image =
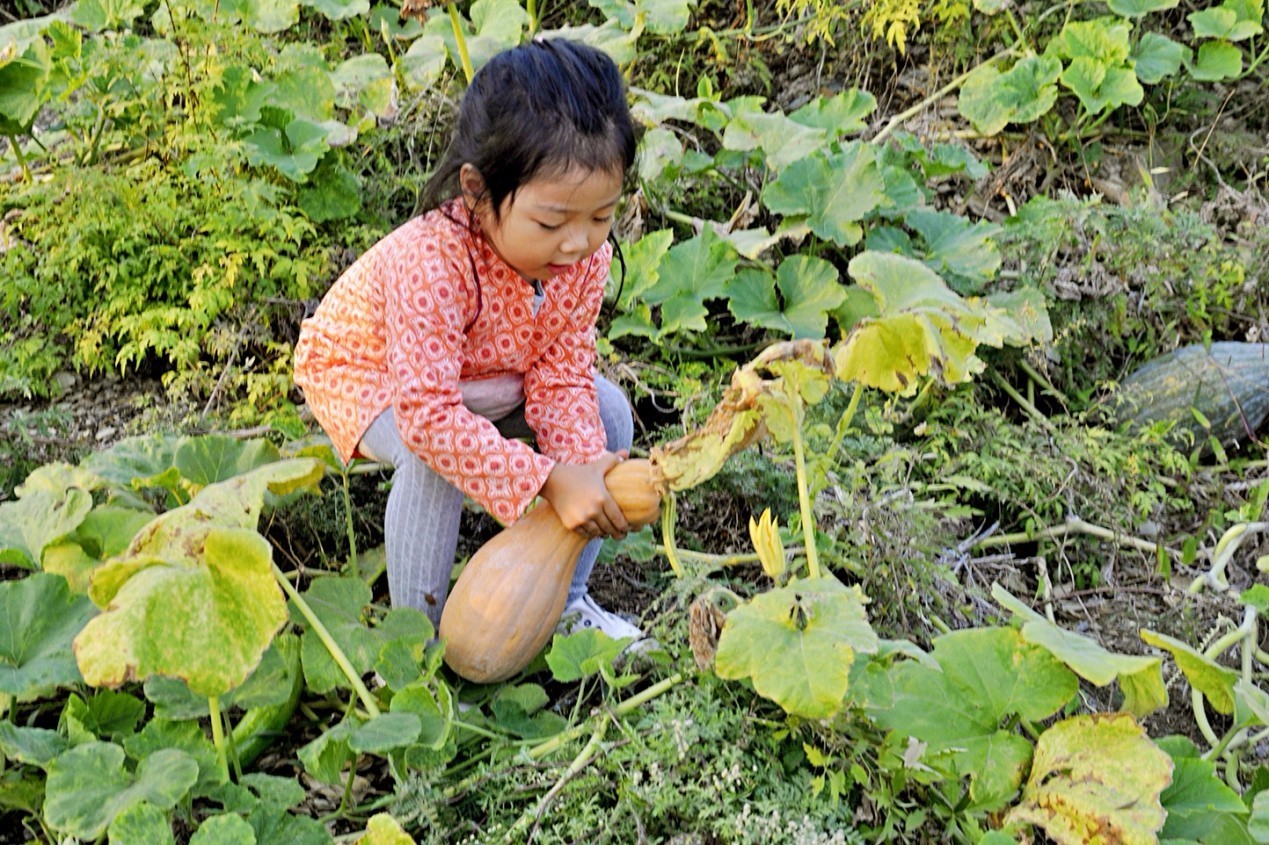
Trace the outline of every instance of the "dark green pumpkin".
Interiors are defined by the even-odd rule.
[[[1125,379],[1113,397],[1112,407],[1117,420],[1140,428],[1161,422],[1173,422],[1172,432],[1192,434],[1194,444],[1202,446],[1211,436],[1226,446],[1250,440],[1269,414],[1269,343],[1217,342],[1208,347],[1194,345],[1181,348],[1148,362]],[[1211,425],[1206,431],[1196,411]]]

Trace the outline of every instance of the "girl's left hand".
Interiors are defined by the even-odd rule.
[[[579,465],[556,464],[539,493],[551,504],[565,527],[591,538],[605,536],[622,539],[629,530],[629,525],[620,507],[607,489],[604,478],[608,471],[627,457],[625,450],[617,453],[607,452],[591,463]]]

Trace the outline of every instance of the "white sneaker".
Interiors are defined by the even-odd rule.
[[[642,630],[624,619],[620,616],[601,607],[587,594],[569,603],[566,607],[557,628],[557,633],[568,634],[589,628],[597,629],[614,639],[642,640],[645,636]]]

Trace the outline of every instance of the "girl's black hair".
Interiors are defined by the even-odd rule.
[[[534,40],[496,55],[477,72],[462,100],[451,144],[421,193],[416,213],[428,212],[460,192],[459,175],[462,164],[471,163],[483,178],[486,193],[479,199],[488,200],[497,220],[504,201],[536,176],[561,174],[572,167],[617,172],[624,176],[635,160],[636,138],[619,69],[605,53],[580,43],[559,38]]]
[[[460,169],[468,162],[478,170],[484,182],[484,193],[478,200],[488,200],[495,220],[499,220],[504,200],[514,197],[519,188],[539,175],[561,175],[572,167],[626,174],[635,160],[637,140],[620,73],[612,59],[596,48],[562,38],[534,40],[495,55],[475,75],[460,104],[455,130],[448,148],[420,194],[415,214],[429,212],[460,193]],[[624,255],[610,232],[616,259],[622,267],[622,287],[626,276]],[[473,215],[466,215],[460,225],[476,226]],[[477,277],[477,317],[482,308]]]

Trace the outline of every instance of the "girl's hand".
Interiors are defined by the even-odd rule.
[[[609,492],[603,478],[609,470],[628,456],[623,450],[617,453],[607,452],[591,463],[579,465],[556,463],[539,493],[551,504],[565,527],[591,538],[605,536],[621,539],[626,535],[629,525],[619,506]]]

